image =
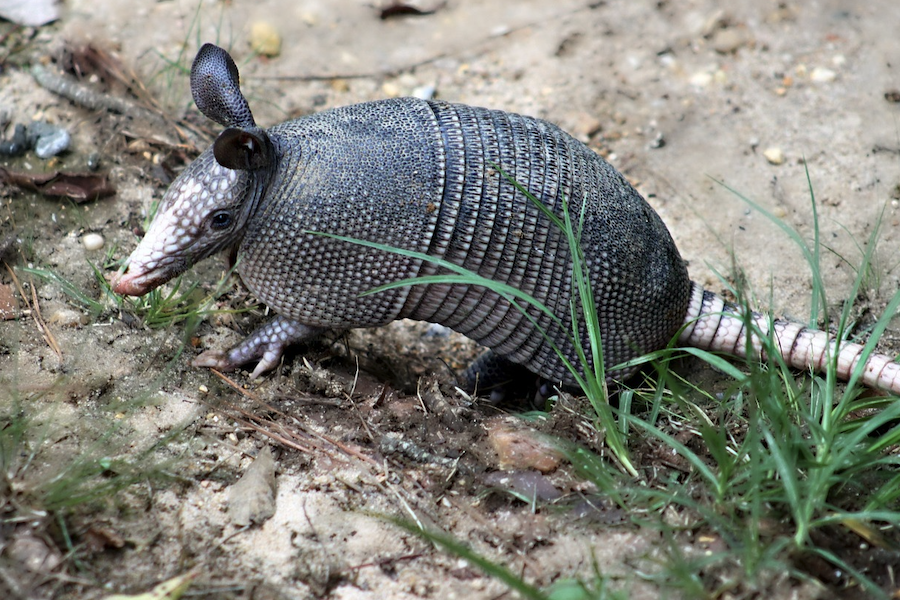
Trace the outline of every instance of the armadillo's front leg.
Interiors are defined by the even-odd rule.
[[[233,370],[246,363],[259,359],[258,363],[250,377],[254,378],[276,366],[286,348],[290,345],[310,340],[326,331],[328,329],[312,327],[279,315],[255,331],[236,346],[226,352],[208,350],[195,358],[192,364],[197,367],[210,367],[226,371]]]

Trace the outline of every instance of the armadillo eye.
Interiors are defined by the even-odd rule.
[[[232,222],[232,217],[229,211],[220,211],[213,214],[210,219],[211,227],[216,230],[222,230],[228,228]]]

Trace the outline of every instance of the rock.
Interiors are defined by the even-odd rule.
[[[28,27],[40,27],[58,19],[60,14],[60,8],[55,0],[2,0],[0,4],[0,17],[14,23]]]
[[[837,77],[837,73],[830,69],[822,67],[815,67],[810,73],[810,80],[817,83],[829,83],[834,81]]]
[[[57,550],[49,545],[42,539],[29,533],[25,532],[14,536],[11,542],[6,543],[7,547],[5,553],[13,563],[12,569],[14,574],[16,566],[32,572],[47,573],[52,571],[62,562],[62,558]]]
[[[68,149],[70,142],[70,135],[65,129],[42,121],[35,121],[27,126],[27,138],[29,146],[34,148],[37,156],[43,159],[48,159]]]
[[[488,435],[490,443],[498,455],[500,468],[506,470],[524,470],[535,469],[543,473],[555,470],[559,465],[562,459],[562,455],[555,445],[539,432],[532,429],[499,421],[495,421],[488,426]]]
[[[24,125],[18,124],[14,128],[14,132],[10,139],[6,140],[0,140],[0,155],[19,156],[25,153],[29,147],[26,133],[26,129]]]
[[[402,95],[400,87],[396,83],[387,81],[382,84],[381,90],[384,95],[390,98],[394,98],[399,97]]]
[[[281,36],[271,24],[263,21],[259,21],[252,24],[251,28],[250,39],[251,49],[256,53],[263,56],[274,57],[280,55],[281,43]]]
[[[711,41],[711,45],[714,50],[722,54],[729,54],[734,52],[746,43],[746,36],[743,30],[735,28],[718,29],[713,36]]]
[[[48,323],[62,327],[80,328],[89,322],[88,317],[75,309],[64,307],[52,312],[47,319]]]
[[[85,248],[90,251],[97,250],[101,249],[105,242],[104,238],[100,234],[94,233],[87,233],[82,238],[82,242]]]
[[[431,100],[434,96],[436,90],[435,86],[430,84],[416,86],[412,91],[411,95],[416,98],[424,100]]]
[[[710,72],[706,71],[702,71],[696,73],[690,77],[690,83],[697,87],[706,87],[713,81],[713,76]]]
[[[779,165],[783,163],[785,159],[783,152],[780,148],[776,147],[769,147],[763,151],[763,155],[767,160],[771,164],[775,165]]]

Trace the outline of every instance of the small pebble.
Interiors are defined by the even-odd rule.
[[[46,159],[53,157],[68,149],[71,140],[70,135],[65,129],[58,129],[54,132],[40,137],[37,142],[35,148],[35,153],[39,158]]]
[[[722,54],[728,54],[732,53],[745,44],[746,38],[742,30],[734,28],[729,28],[725,29],[719,29],[714,35],[711,41],[713,49]]]
[[[819,83],[829,83],[834,81],[837,77],[837,73],[830,69],[822,67],[815,67],[810,74],[810,80]]]
[[[691,76],[690,81],[691,84],[698,87],[705,87],[709,85],[713,80],[713,76],[711,73],[704,71],[695,74]]]
[[[763,150],[763,155],[767,160],[770,163],[774,165],[779,165],[783,163],[785,158],[783,152],[780,148],[776,147],[771,147]]]
[[[94,233],[87,233],[82,238],[82,242],[85,248],[90,251],[97,250],[101,249],[105,242],[104,238],[100,234]]]
[[[47,318],[48,323],[62,327],[67,327],[78,328],[89,323],[88,317],[82,313],[74,309],[68,308],[62,308],[51,313]]]
[[[269,57],[274,57],[280,55],[281,45],[281,36],[271,24],[263,21],[259,21],[252,24],[251,28],[250,39],[251,49],[258,54]]]
[[[28,148],[28,144],[25,125],[17,124],[14,129],[12,137],[8,140],[0,140],[0,155],[19,156],[25,153]]]
[[[416,98],[424,100],[431,100],[434,96],[436,89],[434,85],[422,85],[414,88],[411,95]]]
[[[445,326],[438,324],[433,323],[428,326],[423,334],[423,337],[430,338],[446,338],[450,336],[452,330]]]
[[[508,34],[511,30],[510,26],[506,24],[500,24],[490,29],[490,36],[495,37],[500,37]]]
[[[386,96],[391,98],[395,98],[401,96],[401,91],[398,85],[392,82],[385,82],[382,86],[382,93]]]
[[[27,126],[26,131],[26,135],[29,147],[33,147],[37,156],[43,159],[47,159],[60,153],[67,149],[70,143],[70,134],[64,129],[42,121],[34,121]]]
[[[99,169],[101,160],[100,153],[94,152],[89,154],[87,158],[87,166],[90,171],[96,171]]]
[[[498,457],[499,467],[504,470],[528,470],[533,469],[545,473],[555,470],[563,459],[563,455],[549,439],[533,429],[516,425],[512,425],[501,420],[497,420],[487,424],[488,440]]]

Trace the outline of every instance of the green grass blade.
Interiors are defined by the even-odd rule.
[[[443,533],[426,530],[413,523],[398,519],[388,518],[390,522],[426,540],[461,558],[480,569],[489,576],[498,579],[525,598],[532,600],[547,600],[546,596],[538,589],[528,584],[524,580],[501,565],[493,562],[482,556],[454,538]]]

